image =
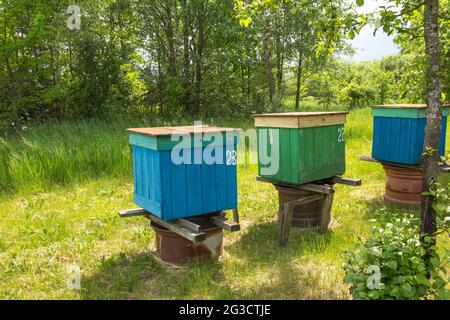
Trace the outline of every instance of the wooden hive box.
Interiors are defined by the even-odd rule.
[[[190,126],[184,127],[142,128],[128,129],[129,135],[129,141],[132,146],[134,184],[134,203],[160,218],[167,221],[182,218],[207,214],[225,210],[237,208],[237,187],[236,152],[237,140],[236,133],[240,130],[203,126]],[[187,157],[191,160],[180,163],[172,159],[172,151],[183,157]],[[202,156],[206,151],[221,161],[207,162]],[[191,144],[180,147],[179,142],[182,136]],[[221,141],[211,137],[215,135],[222,137]]]
[[[426,120],[426,104],[420,104],[412,105],[404,104],[398,105],[381,105],[372,107],[372,111],[374,119],[372,154],[373,159],[380,161],[410,165],[415,165],[420,163],[423,151],[425,134]],[[445,151],[447,120],[449,110],[448,106],[444,108],[443,117],[443,122],[439,150],[439,155],[444,155]]]
[[[255,115],[255,125],[257,129],[258,142],[259,176],[272,181],[297,185],[345,174],[345,124],[347,112],[294,112],[289,113],[265,114]],[[263,155],[272,156],[272,150],[276,141],[278,141],[279,149],[279,171],[267,173],[266,169],[270,167],[265,160],[261,160]]]

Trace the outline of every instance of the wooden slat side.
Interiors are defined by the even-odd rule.
[[[170,164],[171,162],[170,152],[168,151],[160,152],[161,183],[162,189],[161,188],[162,200],[162,214],[161,219],[168,220],[172,219],[172,198],[171,194],[172,184]]]
[[[226,168],[227,164],[226,160],[226,146],[222,146],[220,151],[216,149],[215,151],[222,153],[221,158],[222,164],[215,164],[216,172],[216,176],[215,187],[217,191],[216,196],[216,206],[217,210],[222,210],[227,209],[227,175]]]
[[[202,187],[203,213],[211,213],[217,211],[216,204],[217,203],[216,198],[216,171],[214,165],[209,165],[203,162],[202,167]]]
[[[203,213],[202,190],[202,164],[194,164],[195,152],[201,157],[202,148],[193,148],[191,151],[191,158],[192,164],[187,166],[187,186],[189,195],[187,199],[188,205],[188,216],[194,216],[199,215]]]
[[[291,150],[290,169],[290,178],[291,176],[290,182],[293,183],[298,183],[299,179],[300,157],[299,142],[299,138],[300,130],[292,129],[290,129],[289,132],[290,146]]]
[[[174,219],[188,216],[187,183],[187,165],[183,164],[177,165],[170,161],[171,179],[171,191],[169,195],[172,199],[172,219]],[[185,152],[185,150],[182,151]]]

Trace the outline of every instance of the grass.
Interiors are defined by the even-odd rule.
[[[402,213],[406,210],[383,206],[384,173],[380,165],[358,161],[358,156],[370,154],[372,133],[370,111],[365,109],[351,112],[347,125],[347,176],[363,178],[363,186],[359,188],[337,186],[331,231],[324,235],[293,231],[289,245],[283,249],[278,246],[276,217],[278,205],[276,191],[269,185],[255,182],[256,165],[240,166],[238,170],[240,211],[243,231],[225,236],[225,251],[219,261],[187,264],[181,268],[167,267],[154,259],[151,252],[155,250],[153,233],[144,218],[120,219],[116,213],[120,209],[133,207],[130,151],[124,129],[131,126],[154,125],[152,121],[141,120],[93,121],[49,125],[32,129],[21,138],[11,138],[0,141],[0,299],[172,299],[176,298],[201,299],[350,299],[341,268],[343,250],[351,249],[357,240],[368,236],[370,225],[369,220],[380,214]],[[69,269],[74,264],[81,268],[81,290],[68,290]],[[449,248],[450,241],[443,237],[438,240],[441,248]],[[223,124],[239,126],[231,122]],[[243,123],[244,128],[252,124]]]

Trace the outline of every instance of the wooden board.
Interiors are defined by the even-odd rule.
[[[274,114],[267,114],[255,115],[255,127],[284,128],[306,128],[326,126],[341,124],[345,124],[347,112],[333,112],[329,113],[296,113]]]
[[[332,186],[322,184],[306,183],[308,184],[295,185],[283,183],[274,182],[266,179],[262,177],[258,176],[257,181],[265,182],[266,183],[270,183],[276,186],[286,187],[291,188],[295,188],[301,190],[309,191],[322,194],[330,194],[335,192],[335,191]]]
[[[240,230],[240,224],[236,222],[230,221],[225,217],[227,213],[223,212],[216,212],[216,213],[203,216],[194,217],[190,219],[181,219],[170,221],[170,222],[161,220],[156,216],[141,208],[136,209],[120,210],[118,215],[123,218],[142,216],[167,229],[177,234],[194,243],[200,242],[206,240],[206,235],[203,231],[202,233],[203,227],[208,228],[215,226],[230,232],[235,232]],[[234,213],[234,219],[239,220],[237,209]]]
[[[232,128],[225,128],[215,127],[207,125],[200,125],[198,126],[189,126],[167,127],[162,127],[140,128],[131,128],[127,129],[127,132],[141,135],[152,136],[168,136],[173,134],[178,135],[191,135],[197,133],[212,133],[235,132],[239,132],[243,130]]]
[[[395,163],[380,161],[368,156],[362,156],[358,158],[358,160],[363,161],[371,162],[375,163],[379,163],[383,165],[388,165],[390,166],[404,168],[421,170],[421,165],[406,165]],[[441,165],[437,168],[441,171],[446,173],[450,172],[450,165]]]

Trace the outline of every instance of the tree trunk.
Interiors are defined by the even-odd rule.
[[[201,94],[202,74],[203,56],[205,29],[204,31],[205,25],[205,13],[203,9],[197,16],[197,21],[198,25],[197,26],[198,30],[197,39],[196,53],[195,74],[195,108],[194,113],[196,113],[200,110],[201,106]]]
[[[269,98],[271,103],[275,94],[275,82],[274,77],[272,71],[272,65],[271,63],[270,54],[269,37],[267,29],[264,29],[263,34],[263,57],[264,63],[265,75],[269,90]]]
[[[164,92],[163,75],[161,63],[161,55],[160,50],[161,46],[159,45],[158,44],[157,55],[158,75],[157,85],[158,87],[158,95],[160,106],[160,114],[164,116],[165,108],[164,95],[163,90]]]
[[[277,37],[277,54],[276,52],[277,58],[277,89],[279,94],[281,93],[283,77],[284,56],[283,49],[283,45],[279,35]]]
[[[181,0],[181,4],[183,9],[183,49],[184,53],[183,74],[183,79],[184,95],[183,100],[184,108],[187,113],[191,113],[191,106],[190,99],[191,101],[190,92],[190,58],[189,35],[189,20],[188,16],[187,0]]]
[[[424,154],[422,161],[423,177],[423,192],[428,191],[437,180],[438,168],[438,150],[442,121],[442,106],[440,82],[440,56],[439,43],[438,22],[439,0],[425,0],[424,20],[426,51],[429,65],[428,74],[428,89],[427,114],[427,123],[425,131]],[[436,231],[436,213],[432,205],[435,199],[431,195],[422,196],[421,219],[421,231],[422,235],[433,235]]]
[[[247,62],[247,97],[250,98],[251,92],[251,69],[250,64],[251,63]]]
[[[303,54],[301,51],[299,54],[297,69],[297,74],[296,93],[296,101],[295,108],[297,111],[300,109],[300,105],[301,87],[302,71],[303,65],[302,67],[303,61]]]
[[[167,3],[164,7],[164,8],[166,15],[166,21],[165,30],[167,37],[169,52],[169,72],[171,76],[176,77],[177,75],[176,63],[177,59],[176,54],[176,41],[174,33],[173,21],[173,17],[171,11],[170,3]]]
[[[243,61],[241,61],[241,86],[242,96],[244,97],[246,92],[245,83],[245,66]]]
[[[247,77],[247,97],[250,98],[251,90],[251,70],[250,59],[250,52],[247,42],[248,44],[248,40],[246,40],[246,53]]]
[[[13,105],[14,109],[14,118],[15,132],[20,133],[22,129],[20,110],[16,104],[17,98],[17,90],[16,85],[15,76],[7,56],[5,56],[5,62],[7,71],[8,79],[8,92],[10,103]]]

